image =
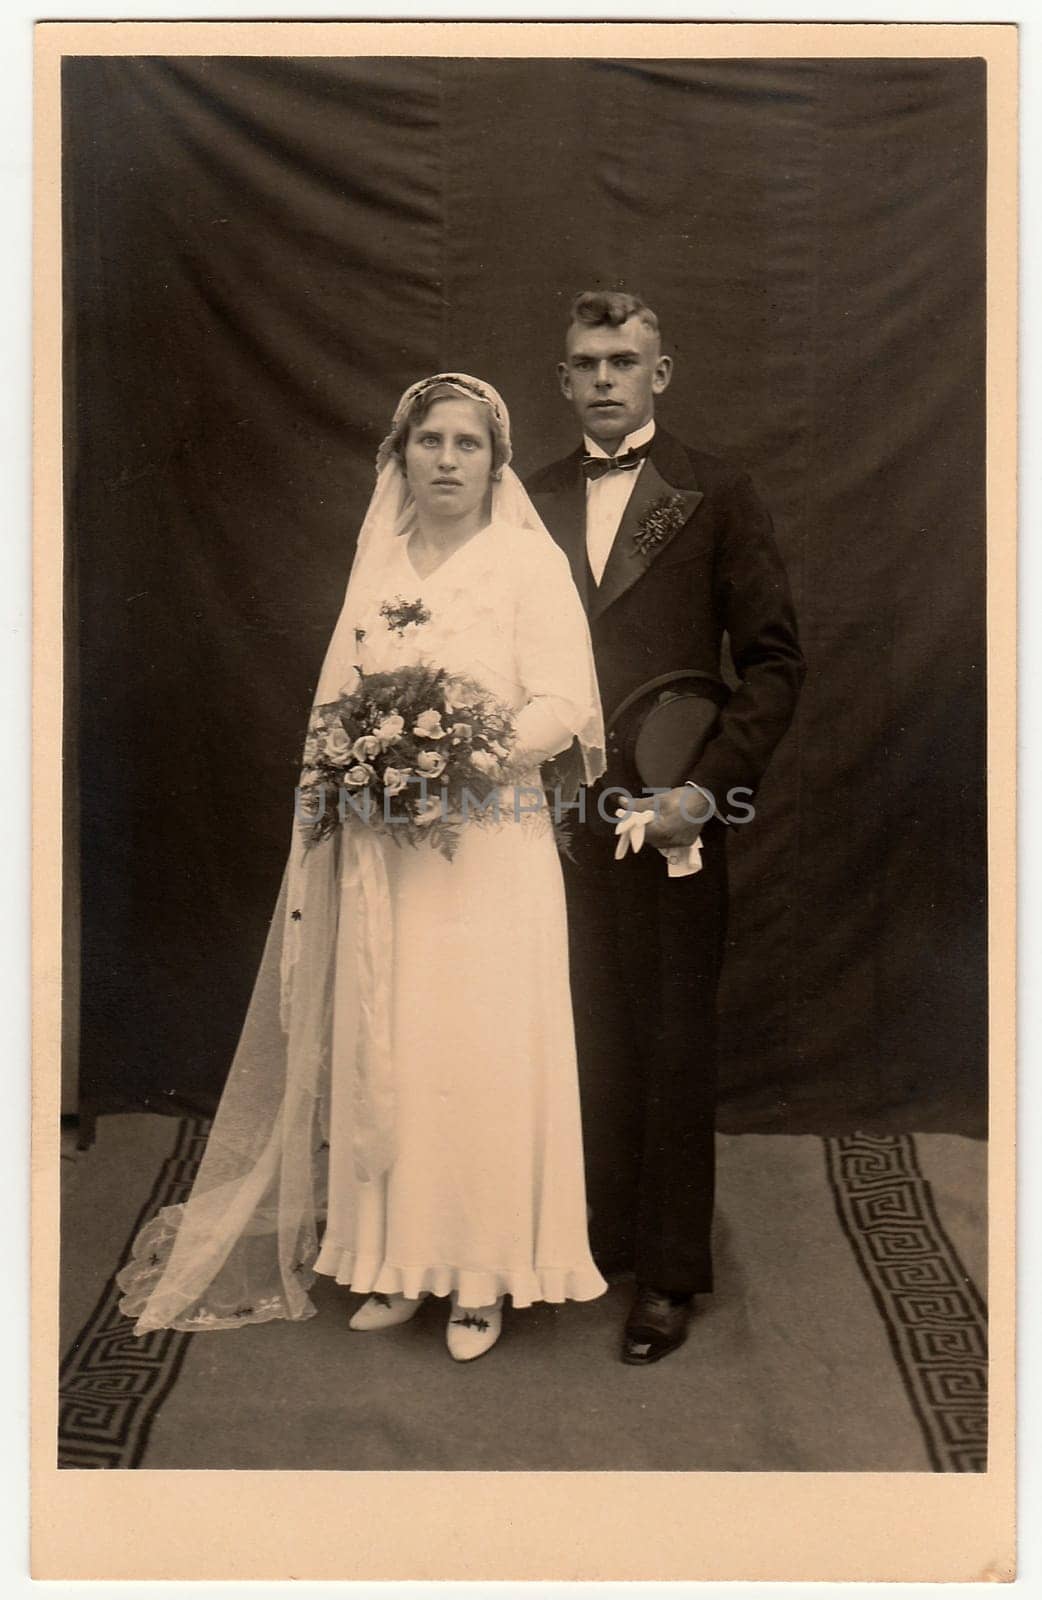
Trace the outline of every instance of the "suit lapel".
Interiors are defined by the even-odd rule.
[[[576,587],[585,605],[588,601],[589,580],[586,547],[586,506],[585,483],[580,467],[581,450],[562,463],[562,478],[558,489],[536,496],[534,502],[544,522],[568,557]]]
[[[600,584],[593,593],[589,607],[590,621],[597,618],[642,576],[690,518],[703,498],[702,491],[693,488],[679,489],[663,476],[655,462],[653,451],[644,464],[619,526]],[[635,540],[643,519],[657,502],[676,501],[676,515],[657,544],[643,550]]]

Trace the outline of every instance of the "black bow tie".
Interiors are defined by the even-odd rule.
[[[651,450],[650,440],[647,444],[631,449],[612,457],[604,457],[584,454],[582,458],[582,470],[588,480],[595,481],[611,471],[635,471]]]

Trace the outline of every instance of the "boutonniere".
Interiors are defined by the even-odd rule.
[[[686,520],[684,496],[678,494],[662,496],[651,504],[641,518],[633,535],[633,543],[640,555],[646,556],[659,545],[680,530]]]
[[[380,615],[386,619],[388,628],[403,635],[406,628],[410,626],[421,626],[431,620],[431,614],[420,599],[408,602],[398,595],[393,602],[385,600],[380,607]]]

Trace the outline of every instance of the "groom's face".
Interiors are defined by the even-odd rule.
[[[573,408],[584,432],[610,454],[629,433],[652,420],[655,396],[665,391],[671,376],[671,358],[662,355],[659,336],[635,316],[619,326],[572,324],[567,333],[565,360],[557,367],[562,392]]]

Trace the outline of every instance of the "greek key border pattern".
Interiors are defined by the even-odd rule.
[[[898,1369],[935,1471],[980,1472],[987,1471],[987,1308],[940,1221],[930,1186],[922,1173],[913,1135],[859,1136],[824,1139],[826,1167],[839,1221],[887,1330]],[[58,1468],[129,1469],[141,1466],[154,1418],[179,1375],[192,1335],[163,1329],[138,1338],[117,1305],[120,1297],[113,1276],[62,1361],[59,1378]],[[119,1265],[128,1258],[133,1237],[158,1210],[187,1198],[206,1144],[208,1119],[181,1118],[174,1148],[160,1168],[154,1188],[133,1227]]]
[[[136,1468],[142,1463],[153,1421],[180,1372],[192,1335],[167,1328],[137,1337],[132,1322],[119,1311],[120,1292],[112,1276],[107,1282],[96,1305],[63,1358],[59,1374],[58,1468],[86,1469]],[[153,1190],[132,1229],[119,1265],[128,1260],[134,1236],[163,1207],[186,1199],[203,1154],[210,1123],[201,1117],[180,1118],[175,1147],[160,1167]]]
[[[839,1220],[886,1327],[893,1353],[935,1472],[983,1472],[987,1471],[988,1405],[987,1307],[939,1219],[930,1183],[923,1177],[914,1135],[875,1137],[857,1135],[824,1139],[826,1166]]]

